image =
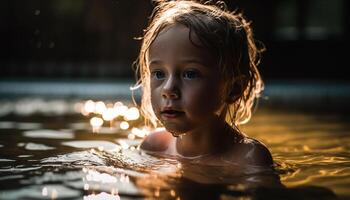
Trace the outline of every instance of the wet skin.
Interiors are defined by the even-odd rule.
[[[220,115],[226,104],[227,95],[223,93],[225,85],[215,60],[205,48],[201,48],[199,40],[192,31],[191,36],[189,29],[182,25],[176,24],[167,27],[161,31],[151,46],[149,52],[149,67],[151,74],[151,100],[153,109],[157,117],[162,123],[167,131],[156,132],[149,135],[142,143],[141,148],[145,150],[174,154],[187,157],[207,154],[212,155],[224,155],[225,159],[237,162],[246,162],[250,164],[259,164],[268,165],[272,164],[271,156],[267,148],[258,141],[249,139],[231,128]]]
[[[211,55],[205,49],[194,46],[189,39],[189,29],[181,25],[174,25],[162,31],[150,47],[149,57],[151,77],[151,96],[152,106],[155,113],[167,130],[176,135],[188,132],[203,132],[197,128],[204,128],[203,125],[210,125],[216,116],[215,114],[223,104],[222,100],[224,84],[219,73],[219,69],[216,67],[215,62]],[[180,111],[172,115],[166,110]],[[195,34],[190,37],[198,44]]]

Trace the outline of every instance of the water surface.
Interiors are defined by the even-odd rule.
[[[70,102],[56,102],[56,106],[61,103],[61,110],[47,112],[8,112],[0,118],[0,199],[150,199],[154,198],[165,199],[327,199],[345,199],[350,198],[349,188],[350,184],[350,150],[349,118],[341,114],[292,112],[287,110],[277,111],[260,107],[250,123],[242,127],[243,132],[264,142],[272,153],[275,163],[274,169],[254,167],[244,168],[232,163],[222,166],[215,166],[197,159],[191,160],[179,160],[152,156],[140,151],[138,146],[143,138],[131,133],[133,127],[142,128],[141,120],[129,121],[130,127],[125,130],[115,126],[111,128],[106,124],[97,131],[93,130],[89,122],[89,117],[70,111],[74,110]]]

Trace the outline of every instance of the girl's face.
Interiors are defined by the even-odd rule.
[[[205,49],[193,44],[190,39],[196,44],[201,44],[193,31],[190,38],[190,30],[185,26],[176,24],[168,27],[161,31],[150,47],[149,54],[149,67],[151,74],[150,80],[151,84],[151,101],[154,112],[165,128],[175,136],[193,131],[199,131],[204,129],[213,124],[217,120],[214,120],[218,114],[222,109],[225,97],[223,93],[224,89],[224,85],[219,68],[216,63],[211,54]]]

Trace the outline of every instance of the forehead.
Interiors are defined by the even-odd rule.
[[[179,24],[174,24],[164,28],[158,35],[153,42],[150,47],[149,52],[150,62],[153,60],[162,60],[160,61],[175,59],[188,59],[199,60],[206,63],[211,64],[215,63],[213,57],[207,48],[204,48],[196,34],[187,27],[183,25]]]

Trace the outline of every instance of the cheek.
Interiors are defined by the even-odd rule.
[[[159,108],[160,107],[161,97],[159,92],[156,88],[152,88],[151,86],[150,93],[151,103],[152,107],[155,112],[156,115],[158,113],[156,112]]]
[[[192,113],[196,115],[207,115],[211,113],[215,113],[220,109],[223,102],[222,99],[222,91],[219,91],[219,88],[210,86],[209,85],[206,87],[204,87],[197,90],[195,89],[191,91],[187,91],[187,96],[186,94],[185,102],[188,106],[187,105],[188,108],[191,112]]]

